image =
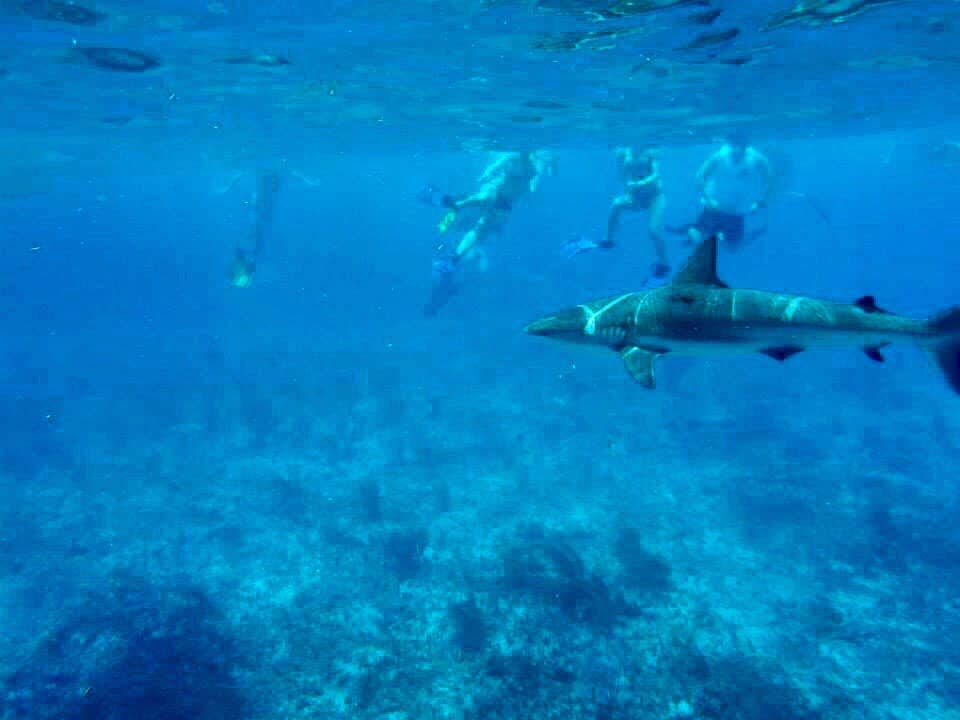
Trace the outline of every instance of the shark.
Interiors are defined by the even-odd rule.
[[[718,237],[710,235],[697,246],[682,269],[667,284],[654,288],[608,297],[564,309],[530,323],[525,332],[535,336],[611,349],[619,354],[629,375],[641,386],[652,389],[656,386],[656,359],[666,355],[705,356],[723,354],[761,353],[781,363],[811,347],[852,346],[860,349],[874,362],[884,362],[882,349],[895,341],[910,340],[932,354],[953,391],[960,394],[960,306],[953,307],[925,320],[895,314],[879,307],[873,296],[864,296],[851,303],[840,303],[806,296],[729,287],[717,275]]]

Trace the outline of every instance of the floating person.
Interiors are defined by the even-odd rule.
[[[498,153],[479,178],[480,187],[474,194],[459,198],[439,194],[431,188],[420,194],[420,199],[433,202],[448,209],[438,228],[442,235],[454,228],[466,228],[452,252],[441,246],[441,255],[433,261],[431,295],[424,309],[425,316],[433,316],[459,291],[459,271],[464,261],[474,260],[483,263],[482,245],[501,233],[517,201],[525,195],[538,189],[543,177],[554,173],[555,161],[551,152],[540,150],[530,152],[508,152]]]
[[[56,0],[27,0],[21,4],[22,11],[28,16],[38,19],[75,25],[90,26],[97,24],[107,17],[103,14],[72,1]]]
[[[960,142],[953,140],[942,140],[930,144],[924,145],[919,148],[920,153],[924,160],[932,162],[948,167],[953,167],[960,166]]]
[[[83,58],[96,67],[106,70],[115,72],[138,73],[145,72],[160,65],[160,61],[153,57],[139,51],[117,47],[82,47],[77,50]]]
[[[742,33],[738,27],[732,27],[725,30],[714,32],[707,32],[698,34],[694,39],[682,46],[674,48],[679,51],[693,51],[706,50],[721,46],[727,45],[737,38]]]
[[[613,0],[605,1],[601,0],[593,3],[582,0],[538,0],[537,6],[542,9],[579,13],[585,13],[595,20],[607,20],[659,12],[691,6],[709,7],[712,0]]]
[[[951,308],[927,320],[898,316],[879,307],[872,296],[863,296],[851,304],[831,302],[815,298],[745,289],[730,289],[717,275],[717,235],[711,235],[697,247],[684,268],[666,286],[580,304],[530,323],[526,333],[569,342],[606,347],[619,353],[630,376],[643,387],[655,388],[655,361],[664,354],[705,355],[732,353],[760,353],[781,362],[811,347],[852,345],[861,349],[870,360],[883,363],[882,347],[899,340],[912,340],[933,355],[952,389],[960,395],[960,307]]]
[[[242,179],[253,176],[256,184],[253,196],[255,208],[255,225],[250,237],[249,247],[239,246],[236,251],[229,275],[233,286],[241,288],[249,287],[252,283],[267,237],[272,230],[276,197],[281,185],[287,185],[290,180],[297,180],[309,187],[316,187],[322,184],[320,180],[291,167],[286,158],[266,163],[259,172],[254,173],[246,169],[230,169],[226,176],[214,185],[213,192],[220,195],[230,192]],[[245,165],[251,161],[247,158]]]
[[[614,199],[609,213],[605,239],[597,243],[585,238],[578,238],[566,244],[565,251],[569,257],[597,248],[610,250],[616,246],[621,226],[623,212],[649,212],[648,231],[653,242],[656,255],[651,274],[653,278],[664,278],[671,272],[667,256],[663,220],[666,202],[663,191],[656,149],[647,148],[639,152],[629,147],[620,147],[615,150],[619,171],[625,184],[624,192]]]
[[[695,13],[687,18],[688,22],[698,25],[707,26],[711,25],[719,18],[723,11],[722,8],[712,8]]]
[[[291,65],[291,61],[284,57],[275,54],[265,53],[255,53],[253,54],[239,55],[226,58],[223,62],[227,64],[244,65],[253,65],[263,67],[281,67]]]
[[[767,206],[775,189],[775,180],[769,160],[759,151],[748,143],[745,135],[738,131],[731,134],[725,144],[705,161],[696,176],[702,209],[696,222],[684,226],[667,228],[674,232],[687,234],[689,244],[698,244],[708,236],[719,234],[731,249],[737,249],[745,239],[746,218]],[[760,228],[751,234],[751,238],[763,233],[766,228]]]
[[[846,22],[855,17],[872,9],[904,1],[902,0],[800,0],[790,11],[778,13],[763,27],[764,32],[797,23],[813,27],[828,25],[835,26]]]
[[[264,248],[266,239],[273,225],[276,196],[281,184],[281,174],[277,171],[262,171],[258,176],[255,203],[255,223],[250,242],[250,249],[246,250],[242,246],[237,248],[234,261],[230,273],[231,284],[238,288],[248,288],[252,283],[257,267],[257,262]]]

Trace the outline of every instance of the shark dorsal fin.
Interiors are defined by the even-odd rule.
[[[891,314],[890,312],[882,308],[877,305],[875,297],[871,295],[866,295],[857,299],[854,304],[862,310],[867,313]]]
[[[717,235],[711,235],[701,242],[689,257],[685,266],[676,275],[673,280],[673,284],[688,284],[709,285],[723,287],[729,287],[717,277],[717,248],[718,242]]]

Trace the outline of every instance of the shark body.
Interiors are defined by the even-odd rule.
[[[663,354],[706,355],[759,352],[781,362],[808,348],[818,346],[857,346],[875,362],[883,362],[882,347],[896,341],[910,339],[934,354],[950,386],[960,394],[960,307],[950,309],[928,320],[903,317],[879,308],[871,295],[849,304],[796,295],[730,288],[717,277],[717,237],[704,240],[670,284],[658,288],[600,299],[569,308],[531,323],[526,329],[528,333],[576,343],[599,345],[619,352],[630,375],[644,387],[655,388],[655,360]]]

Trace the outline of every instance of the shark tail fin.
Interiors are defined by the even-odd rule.
[[[954,391],[960,394],[960,305],[944,311],[930,319],[929,324],[936,338],[931,349],[944,376]]]

